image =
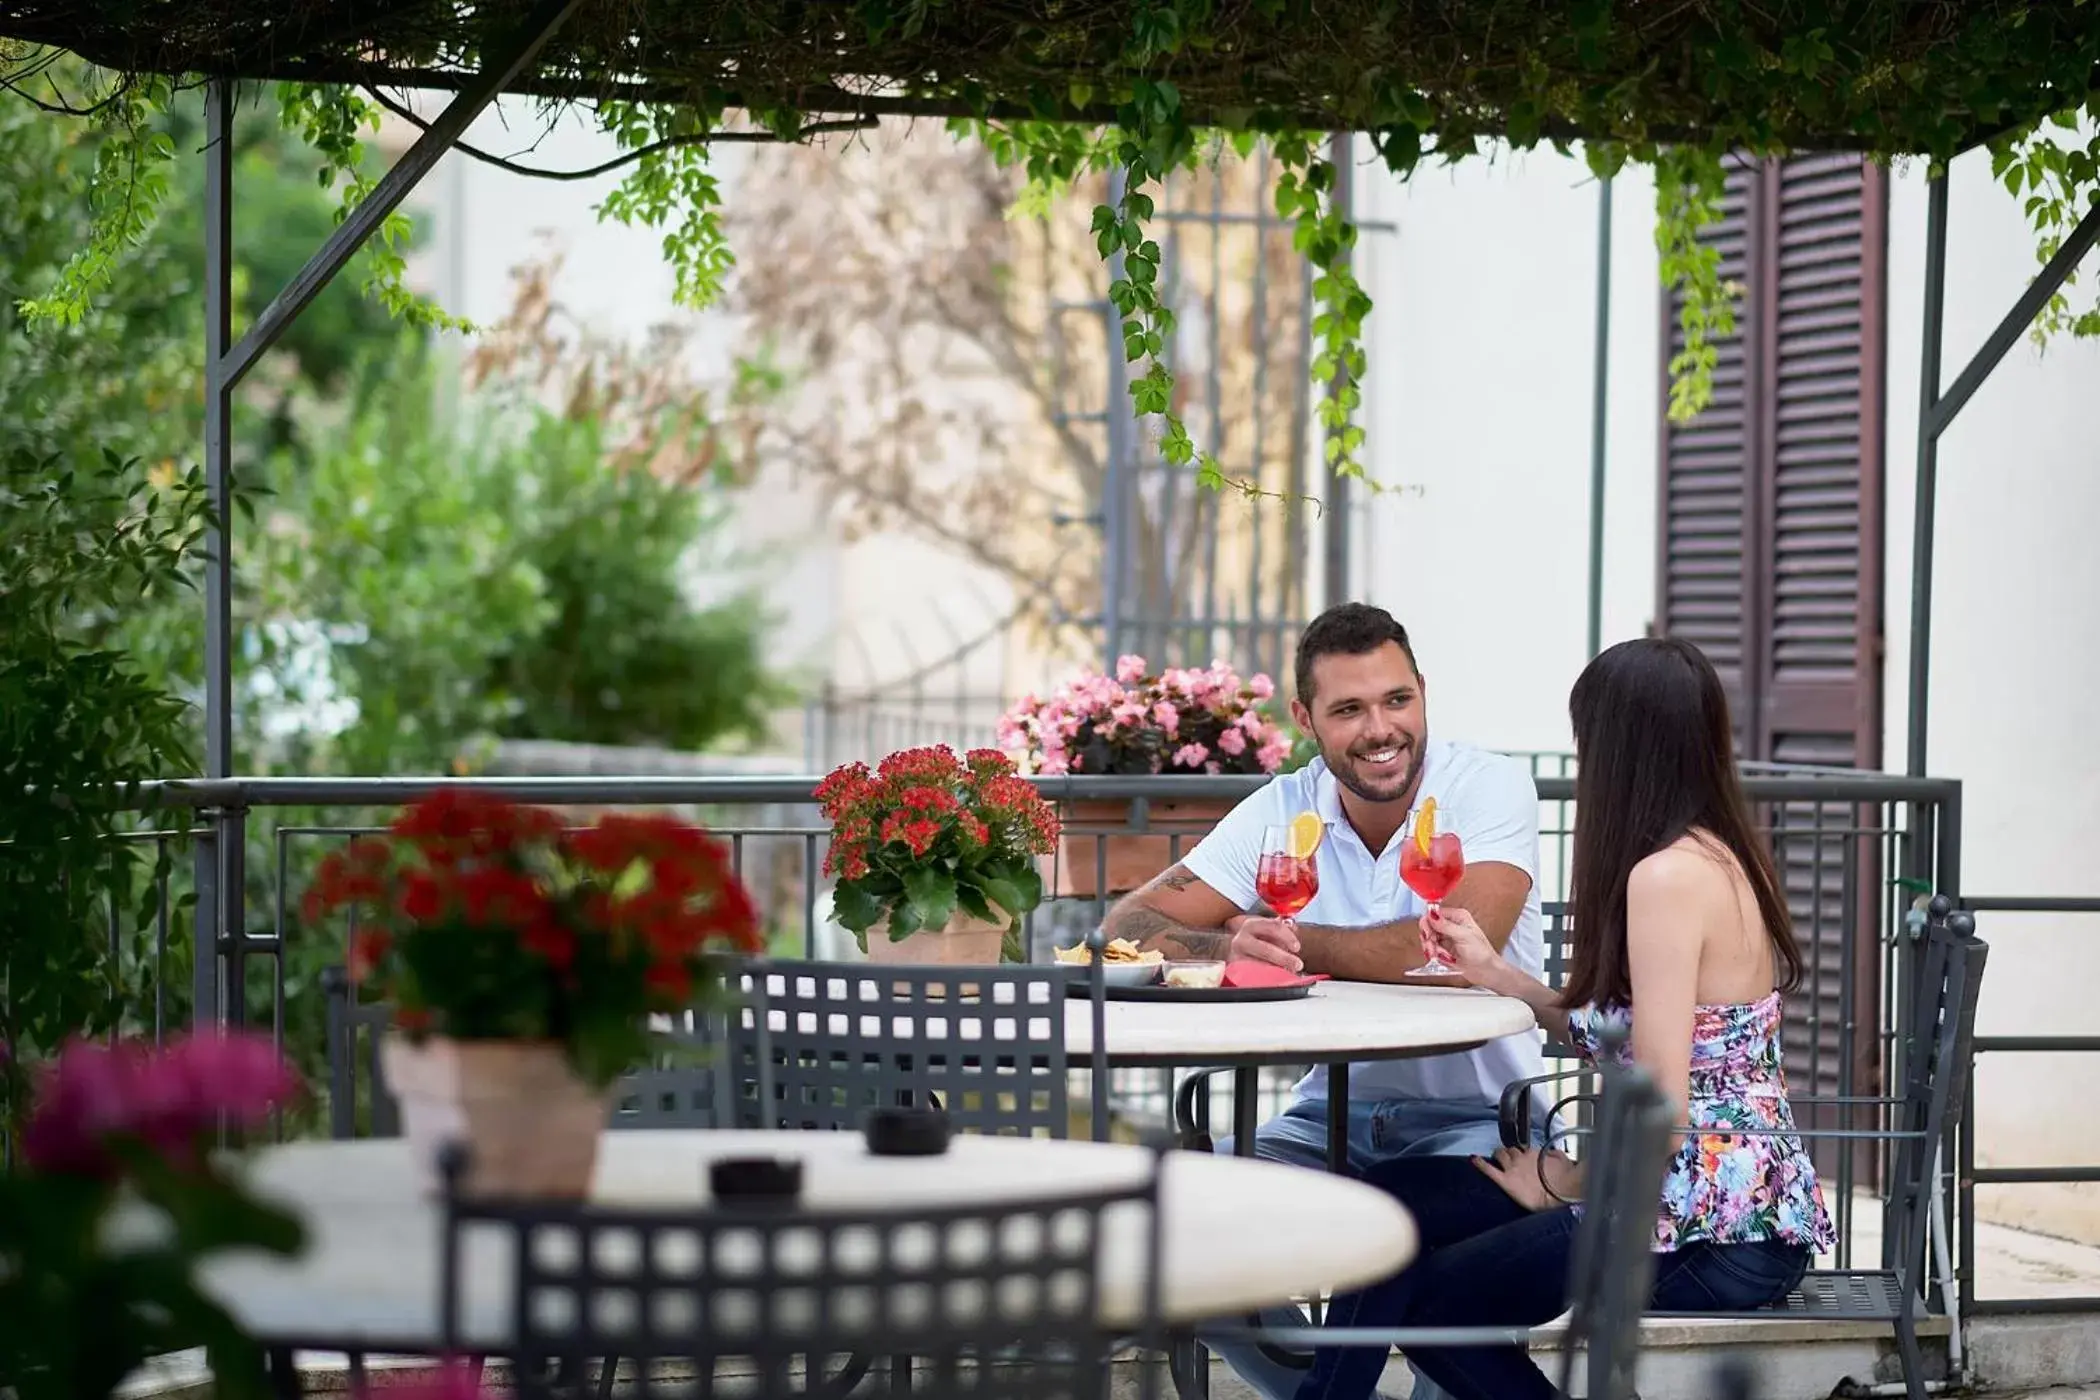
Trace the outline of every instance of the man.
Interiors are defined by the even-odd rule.
[[[1384,609],[1350,602],[1328,609],[1305,629],[1296,653],[1293,720],[1318,745],[1319,757],[1297,773],[1280,775],[1237,806],[1183,860],[1113,907],[1104,929],[1175,958],[1257,958],[1283,967],[1357,981],[1402,982],[1425,962],[1417,924],[1423,905],[1398,877],[1399,840],[1418,803],[1430,797],[1465,844],[1466,872],[1444,903],[1467,910],[1517,965],[1542,976],[1537,794],[1529,769],[1513,759],[1429,737],[1424,683],[1404,628]],[[1347,1103],[1351,1171],[1397,1156],[1489,1154],[1498,1146],[1497,1104],[1506,1083],[1543,1072],[1538,1037],[1528,1031],[1462,1054],[1350,1066]],[[1319,891],[1292,925],[1261,911],[1254,884],[1264,831],[1310,810],[1326,827],[1318,853]],[[1329,1112],[1326,1069],[1316,1067],[1298,1084],[1294,1103],[1255,1135],[1257,1157],[1324,1170]],[[1287,1400],[1300,1375],[1250,1346],[1218,1348],[1250,1384],[1276,1400]],[[1284,1309],[1267,1319],[1280,1324],[1304,1321]],[[1415,1389],[1417,1400],[1438,1393],[1424,1380]]]

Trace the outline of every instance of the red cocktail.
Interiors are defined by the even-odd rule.
[[[1459,834],[1445,827],[1433,799],[1426,799],[1407,829],[1403,829],[1399,865],[1400,877],[1424,902],[1434,912],[1459,883],[1465,870],[1463,849]],[[1458,970],[1437,953],[1425,936],[1426,963],[1415,971],[1430,975],[1454,975]]]
[[[1290,919],[1300,913],[1317,894],[1319,886],[1317,869],[1314,857],[1296,857],[1284,852],[1271,852],[1262,854],[1257,868],[1256,890],[1263,902],[1280,917]]]
[[[1461,841],[1457,834],[1448,832],[1432,837],[1429,852],[1423,852],[1413,840],[1407,841],[1401,853],[1400,874],[1403,881],[1433,909],[1451,893],[1463,875],[1465,866]]]

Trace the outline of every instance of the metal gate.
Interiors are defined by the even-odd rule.
[[[1330,547],[1313,498],[1324,491],[1313,442],[1313,269],[1293,245],[1293,226],[1273,212],[1278,165],[1264,144],[1245,160],[1228,153],[1170,178],[1158,199],[1153,227],[1162,252],[1161,287],[1177,323],[1166,357],[1176,377],[1175,407],[1198,445],[1215,453],[1226,475],[1255,491],[1205,490],[1190,468],[1166,463],[1158,449],[1155,425],[1133,419],[1116,312],[1105,296],[1115,271],[1103,269],[1096,297],[1052,303],[1051,371],[1060,389],[1058,429],[1098,444],[1102,465],[1089,525],[1100,531],[1100,613],[1086,620],[1106,660],[1131,651],[1159,664],[1204,664],[1216,658],[1284,680],[1296,638],[1310,611],[1313,573]],[[1120,189],[1106,182],[1092,193],[1115,200]]]

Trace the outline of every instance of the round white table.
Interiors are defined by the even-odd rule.
[[[1101,1009],[1106,1063],[1112,1066],[1226,1067],[1234,1070],[1235,1152],[1253,1153],[1260,1066],[1325,1064],[1329,1074],[1329,1167],[1338,1172],[1347,1166],[1348,1064],[1463,1052],[1503,1036],[1536,1030],[1536,1019],[1526,1003],[1473,988],[1330,981],[1315,983],[1304,998],[1283,1001],[1221,1002],[1107,999]],[[1075,994],[1067,1002],[1065,1030],[1068,1060],[1078,1066],[1091,1057],[1096,1040],[1091,998]]]
[[[439,1348],[441,1206],[422,1193],[405,1143],[390,1141],[296,1143],[259,1152],[247,1167],[255,1190],[298,1211],[310,1230],[309,1249],[294,1261],[233,1255],[204,1265],[202,1283],[262,1343],[273,1346],[427,1354]],[[1375,1188],[1341,1178],[1243,1159],[1176,1152],[1164,1157],[1160,1195],[1165,1241],[1160,1293],[1165,1321],[1182,1324],[1240,1314],[1302,1294],[1366,1284],[1402,1268],[1415,1255],[1416,1231],[1404,1207]],[[959,1137],[940,1158],[886,1158],[870,1155],[858,1133],[608,1132],[603,1139],[592,1199],[640,1205],[708,1204],[707,1163],[718,1157],[776,1155],[804,1162],[804,1201],[811,1209],[917,1209],[1007,1201],[1136,1185],[1153,1166],[1150,1151],[1122,1145],[1035,1139]],[[468,1237],[462,1268],[462,1333],[469,1348],[500,1354],[508,1338],[510,1268],[500,1239]],[[1141,1324],[1146,1230],[1136,1214],[1104,1218],[1100,1307],[1105,1326],[1127,1329]]]
[[[1384,1060],[1463,1051],[1500,1037],[1536,1029],[1534,1014],[1524,1002],[1472,988],[1329,981],[1314,984],[1303,999],[1245,1002],[1105,1001],[1105,1046],[1110,1063],[1117,1066],[1218,1064],[1253,1065]],[[1066,1053],[1075,1064],[1091,1055],[1094,1042],[1091,1002],[1083,994],[1069,998],[1066,1013]]]

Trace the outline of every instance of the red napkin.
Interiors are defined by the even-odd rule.
[[[1291,973],[1273,964],[1257,960],[1245,959],[1228,962],[1223,975],[1223,985],[1229,987],[1277,987],[1307,985],[1327,979],[1327,974],[1307,975]]]

